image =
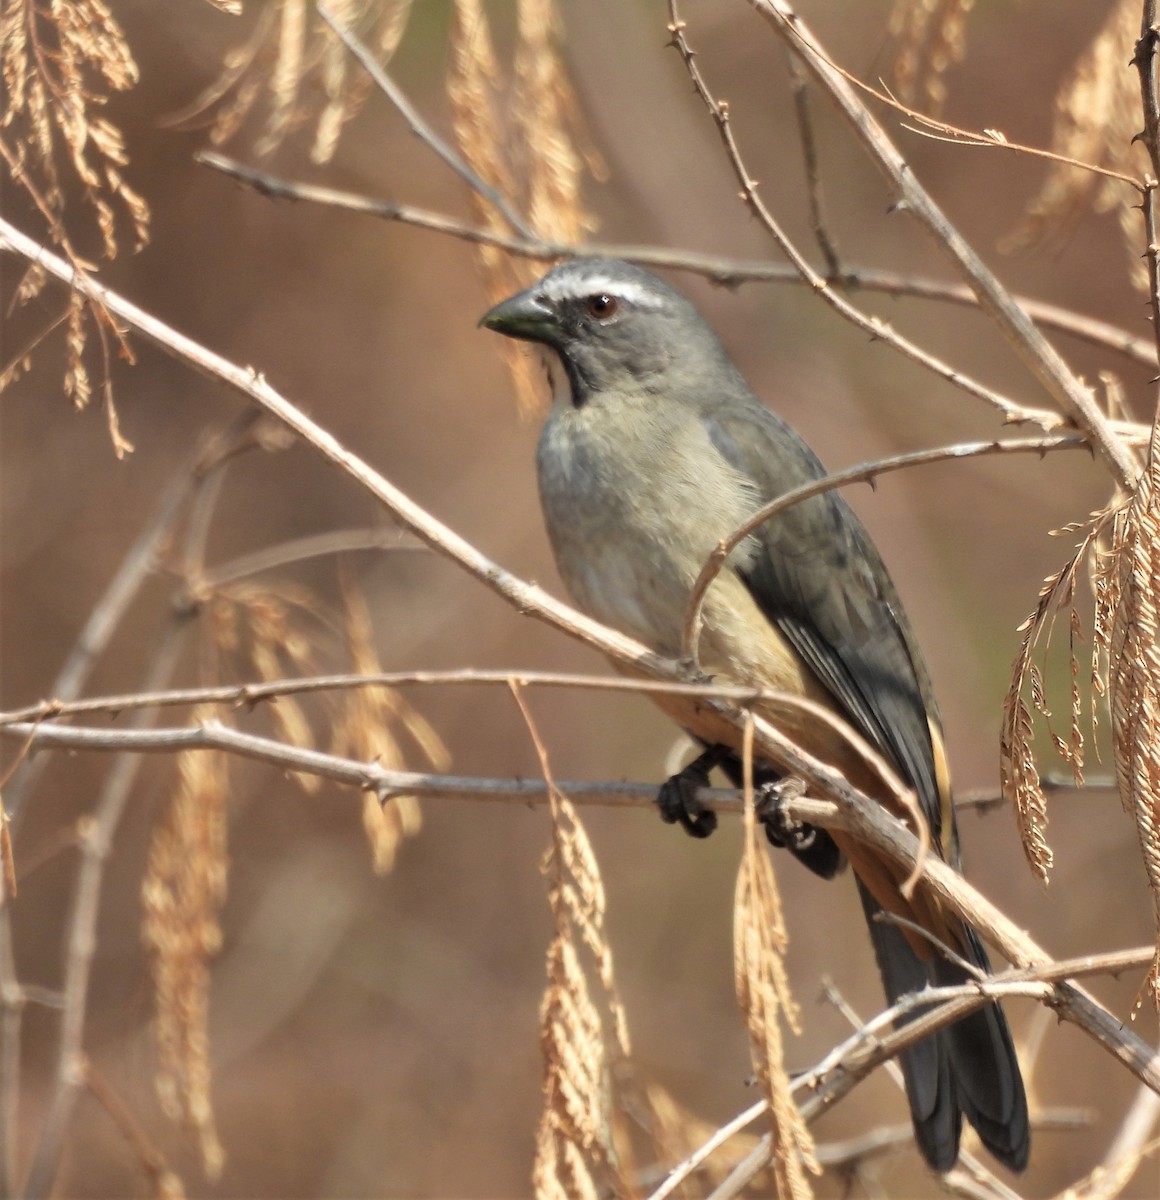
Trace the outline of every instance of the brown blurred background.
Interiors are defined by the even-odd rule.
[[[550,923],[539,866],[549,831],[543,811],[433,801],[391,876],[374,876],[354,794],[328,788],[309,798],[275,772],[238,764],[232,774],[229,894],[210,1004],[215,1107],[227,1158],[220,1183],[204,1182],[187,1139],[158,1113],[139,893],[152,825],[174,786],[170,760],[146,762],[105,872],[85,1049],[198,1196],[513,1196],[527,1193],[540,1086],[537,1016]],[[475,328],[486,302],[468,246],[428,233],[310,206],[273,203],[192,162],[204,135],[163,123],[211,80],[245,24],[197,3],[116,5],[141,67],[141,85],[109,106],[128,139],[131,181],[154,207],[152,244],[101,269],[110,286],[226,357],[253,366],[357,453],[505,567],[558,591],[537,509],[532,462],[536,426],[519,421],[495,338]],[[135,340],[140,365],[115,373],[121,420],[136,453],[116,461],[98,405],[77,416],[62,397],[53,353],[2,399],[3,707],[44,697],[86,617],[195,439],[240,412],[242,400]],[[999,714],[1021,621],[1071,545],[1047,534],[1104,502],[1109,480],[1086,454],[926,467],[851,493],[891,566],[933,668],[959,789],[996,785]],[[648,812],[584,813],[605,875],[613,947],[640,1063],[683,1103],[716,1124],[753,1102],[744,1032],[733,997],[730,918],[740,837],[730,822],[706,845],[683,838]],[[736,199],[736,184],[667,35],[660,0],[563,2],[569,65],[612,178],[588,192],[604,240],[648,242],[753,258],[776,254]],[[681,276],[757,390],[804,433],[830,466],[1001,431],[992,412],[845,325],[801,287],[746,286],[733,294]],[[1151,939],[1150,906],[1133,830],[1110,792],[1054,799],[1050,837],[1058,863],[1045,891],[1025,868],[1010,814],[966,815],[963,834],[971,879],[1060,957],[1139,944]],[[1114,218],[1087,218],[1046,251],[1005,259],[995,248],[1043,177],[1034,160],[931,142],[902,130],[883,117],[935,198],[1012,288],[1146,333],[1144,302],[1127,284],[1127,256]],[[348,562],[370,598],[384,668],[499,667],[602,671],[592,653],[517,613],[432,555],[357,553]],[[1105,15],[1102,4],[978,4],[966,63],[950,72],[949,120],[1047,145],[1055,91]],[[706,0],[685,12],[710,85],[730,100],[735,126],[766,199],[802,244],[810,245],[801,157],[781,46],[740,0]],[[22,887],[14,906],[18,973],[23,982],[57,987],[77,855],[52,847],[91,807],[110,763],[103,756],[56,757],[25,808],[15,846]],[[302,448],[242,458],[229,473],[209,536],[210,563],[298,536],[376,522],[375,508],[354,485]],[[787,1053],[804,1068],[846,1033],[842,1018],[814,998],[826,974],[866,1016],[882,1001],[853,887],[821,885],[787,858],[777,858],[806,1030]],[[1090,1169],[1105,1149],[1134,1090],[1133,1080],[1073,1027],[1050,1025],[1028,1077],[1038,1102],[1092,1108],[1090,1129],[1038,1135],[1025,1190],[1049,1195]],[[530,697],[559,778],[660,780],[675,731],[643,701],[546,690]],[[265,166],[288,175],[470,216],[463,187],[374,95],[326,169],[311,168],[301,139],[291,139]],[[813,107],[833,232],[846,262],[947,276],[938,258],[817,95]],[[457,774],[538,775],[526,728],[506,693],[450,688],[408,693],[448,743]],[[983,319],[966,309],[860,295],[858,301],[1014,398],[1048,403]],[[126,1196],[143,1188],[134,1158],[97,1104],[80,1098],[59,1191],[78,1196]],[[424,112],[445,132],[448,5],[420,0],[392,71]],[[887,69],[886,3],[802,6],[836,59],[867,79]],[[91,693],[134,690],[166,616],[169,585],[161,578],[147,589],[88,686]],[[58,1017],[34,1005],[25,1016],[21,1153],[38,1134],[54,1065]],[[815,1128],[823,1140],[906,1119],[902,1095],[880,1071]],[[1056,340],[1079,373],[1120,372],[1136,412],[1150,411],[1148,372],[1071,341]],[[880,1166],[885,1195],[922,1195],[932,1184],[907,1153]],[[1101,999],[1127,1020],[1139,978],[1092,982]],[[337,572],[329,560],[282,573],[333,597]],[[1040,1014],[1030,1002],[1009,1005],[1017,1039],[1039,1029]],[[39,227],[10,187],[4,214],[32,232]],[[494,5],[499,32],[510,34],[510,5]],[[1155,1040],[1155,1018],[1143,1012],[1136,1031]],[[3,262],[6,303],[20,269]],[[842,1195],[841,1179],[824,1179],[819,1194]],[[229,149],[253,161],[244,135]],[[198,678],[192,650],[181,678]]]

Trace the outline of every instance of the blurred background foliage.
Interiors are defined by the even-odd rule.
[[[290,780],[242,761],[230,765],[229,876],[209,1014],[214,1106],[226,1163],[216,1184],[201,1179],[192,1143],[158,1109],[140,892],[153,825],[175,786],[171,760],[146,761],[106,869],[85,1047],[194,1194],[210,1196],[509,1196],[527,1193],[540,1094],[537,1022],[551,922],[539,867],[549,833],[543,810],[434,801],[388,876],[375,875],[355,794],[327,787],[307,795]],[[107,284],[229,359],[253,366],[351,448],[503,566],[558,590],[538,512],[532,458],[537,424],[521,418],[496,342],[474,324],[488,302],[469,246],[445,237],[317,207],[272,202],[193,162],[206,130],[170,122],[217,78],[224,57],[263,16],[260,3],[231,18],[207,4],[120,0],[115,10],[141,71],[139,83],[107,105],[130,155],[125,175],[152,208],[150,245],[100,268]],[[132,338],[139,364],[114,371],[121,429],[136,451],[118,461],[99,406],[70,412],[54,357],[43,354],[0,403],[3,707],[42,699],[92,607],[194,442],[239,413],[240,399]],[[923,467],[851,493],[891,567],[932,667],[959,790],[996,786],[999,715],[1022,620],[1071,545],[1047,535],[1105,501],[1107,476],[1086,454]],[[751,1102],[745,1034],[733,994],[730,925],[740,832],[731,821],[706,845],[678,836],[646,812],[584,812],[606,882],[610,935],[639,1060],[679,1101],[715,1126]],[[659,0],[563,0],[564,51],[589,132],[609,170],[585,195],[602,240],[653,243],[757,259],[773,252],[736,197],[736,184],[667,35]],[[850,328],[800,287],[747,285],[731,292],[686,275],[677,279],[716,327],[757,392],[794,423],[831,467],[1000,431],[993,413]],[[963,837],[970,878],[1057,956],[1137,945],[1152,938],[1150,906],[1132,827],[1109,791],[1053,799],[1054,876],[1042,890],[1026,868],[1010,814],[965,815]],[[935,199],[1013,289],[1146,333],[1146,305],[1131,285],[1116,217],[1084,215],[1033,251],[999,254],[1045,176],[1036,160],[922,138],[886,123]],[[592,653],[515,612],[433,555],[366,551],[345,557],[366,598],[383,669],[475,667],[602,670]],[[1039,146],[1051,143],[1055,94],[1106,15],[1084,0],[977,3],[966,58],[946,71],[946,119]],[[702,68],[722,96],[767,202],[804,245],[810,237],[800,146],[783,51],[745,3],[705,0],[685,13]],[[57,987],[76,860],[69,835],[90,811],[109,763],[98,755],[55,756],[20,819],[14,950],[21,980]],[[240,458],[226,476],[207,535],[210,564],[300,536],[377,522],[369,500],[311,453],[295,447]],[[786,1048],[790,1065],[807,1066],[845,1034],[844,1019],[815,998],[826,975],[864,1016],[882,1001],[853,887],[823,884],[779,857],[793,976],[806,1030]],[[1049,1027],[1030,1001],[1008,1005],[1017,1040],[1043,1039],[1026,1072],[1036,1100],[1093,1109],[1090,1128],[1038,1136],[1026,1189],[1048,1195],[1083,1175],[1105,1150],[1135,1082],[1073,1027]],[[472,217],[464,187],[372,92],[326,165],[311,163],[311,131],[286,136],[261,163],[278,173]],[[558,778],[661,779],[675,732],[643,699],[545,689],[529,698]],[[832,231],[844,264],[945,276],[944,266],[818,97],[815,127]],[[537,776],[540,769],[524,723],[506,693],[442,687],[408,695],[448,747],[456,774]],[[859,295],[862,304],[1016,399],[1043,404],[1032,381],[977,312],[929,302]],[[120,1196],[142,1188],[134,1158],[97,1104],[81,1098],[59,1188],[70,1196]],[[445,86],[450,5],[418,0],[391,67],[396,78],[437,129],[451,129]],[[835,59],[871,82],[889,70],[888,4],[802,5]],[[90,693],[134,691],[168,613],[169,580],[148,587],[89,684]],[[32,1005],[25,1014],[23,1139],[38,1129],[54,1066],[57,1015]],[[822,1141],[906,1117],[902,1095],[881,1071],[816,1126]],[[1116,370],[1136,415],[1150,417],[1149,371],[1057,337],[1079,374]],[[887,1194],[921,1194],[931,1183],[909,1151],[878,1166]],[[338,596],[335,563],[320,559],[278,573],[294,585]],[[1095,994],[1127,1020],[1139,979],[1093,980]],[[18,346],[37,320],[37,303],[3,315],[5,346]],[[4,188],[4,215],[32,232],[37,217],[18,190]],[[247,160],[266,127],[253,111],[229,147]],[[501,51],[515,39],[513,5],[490,6]],[[341,641],[317,635],[319,669],[344,669]],[[198,649],[190,643],[181,678],[198,679]],[[80,254],[99,255],[97,232],[76,237]],[[819,1195],[846,1195],[841,1177],[823,1178]],[[4,261],[5,304],[20,269]],[[1138,1032],[1155,1038],[1155,1014],[1144,1010]]]

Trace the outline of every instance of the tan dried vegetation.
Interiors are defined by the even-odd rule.
[[[1160,646],[1156,637],[1160,628],[1160,502],[1157,475],[1160,470],[1160,425],[1155,427],[1147,465],[1130,500],[1117,511],[1111,530],[1110,544],[1097,566],[1100,602],[1097,636],[1106,651],[1107,676],[1110,693],[1114,764],[1120,800],[1134,821],[1152,894],[1157,933],[1157,953],[1140,991],[1140,999],[1147,995],[1160,1009]]]
[[[966,53],[967,20],[975,0],[896,0],[890,19],[890,31],[895,43],[891,77],[893,86],[900,99],[909,104],[921,104],[934,114],[941,111],[947,96],[945,74],[953,64],[962,61]]]
[[[310,0],[273,0],[258,7],[258,16],[247,38],[225,54],[221,74],[171,121],[184,126],[208,125],[209,140],[219,146],[235,137],[251,116],[257,117],[260,130],[253,147],[258,156],[268,156],[282,144],[287,136],[310,122],[315,126],[309,155],[316,164],[332,160],[343,126],[360,112],[372,87],[366,74],[354,64],[339,38],[319,19]],[[389,63],[403,38],[414,0],[331,0],[327,8],[340,24],[359,33],[381,63]],[[242,3],[217,3],[225,11],[242,12]]]
[[[120,28],[104,0],[58,0],[47,6],[32,0],[6,0],[0,18],[0,73],[6,101],[0,119],[0,153],[9,177],[42,215],[49,238],[67,257],[80,277],[61,314],[48,320],[27,344],[0,364],[0,391],[31,369],[33,354],[62,324],[66,329],[64,392],[78,409],[88,406],[94,388],[86,358],[91,333],[96,330],[102,367],[100,388],[115,452],[120,456],[133,449],[120,431],[109,378],[113,351],[132,362],[128,344],[102,304],[83,288],[84,275],[93,268],[64,224],[66,206],[78,186],[82,203],[95,218],[102,253],[109,259],[117,254],[117,206],[128,220],[138,249],[148,241],[149,207],[123,177],[128,158],[120,129],[100,113],[111,91],[126,91],[138,81],[137,65]],[[46,275],[34,266],[29,269],[15,291],[14,304],[23,306],[40,294]]]
[[[466,161],[481,179],[525,214],[531,230],[543,240],[579,244],[596,223],[583,204],[582,185],[586,168],[599,177],[605,170],[598,153],[588,144],[580,111],[560,53],[560,20],[553,0],[519,0],[517,7],[517,45],[510,79],[502,69],[496,55],[483,0],[455,0],[448,85],[457,141]],[[493,304],[532,281],[543,269],[541,265],[513,259],[495,247],[479,246],[476,253],[489,299]],[[511,371],[522,411],[531,415],[543,407],[542,375],[534,353],[513,343],[502,348]],[[481,225],[494,233],[514,233],[503,214],[475,192],[471,198]]]
[[[174,1120],[184,1120],[195,1134],[205,1173],[212,1179],[219,1176],[225,1155],[216,1131],[210,1095],[211,1077],[207,1028],[211,961],[222,945],[219,913],[227,888],[227,798],[229,789],[228,756],[191,749],[177,756],[178,785],[167,812],[154,833],[142,895],[144,914],[143,938],[151,960],[154,991],[156,1045],[158,1057],[157,1086],[163,1110]],[[213,714],[202,710],[194,719],[209,719]]]
[[[1155,422],[1146,465],[1131,496],[1117,498],[1083,524],[1062,532],[1081,535],[1075,553],[1043,585],[1036,610],[1022,627],[1023,637],[1005,704],[1001,743],[1001,772],[1004,791],[1016,805],[1025,851],[1034,872],[1046,883],[1053,858],[1046,839],[1047,803],[1033,746],[1035,712],[1046,721],[1052,746],[1082,784],[1085,751],[1080,712],[1087,701],[1094,735],[1100,707],[1110,700],[1112,753],[1121,803],[1134,819],[1154,903],[1158,954],[1139,991],[1160,1007],[1160,728],[1160,652],[1157,647],[1157,590],[1160,585],[1160,528],[1156,514],[1157,427]],[[1126,172],[1131,170],[1132,144],[1141,121],[1139,79],[1129,67],[1140,30],[1140,5],[1134,0],[1121,0],[1077,63],[1074,72],[1057,95],[1053,148],[1061,156]],[[1022,249],[1072,221],[1082,207],[1117,211],[1131,258],[1133,282],[1147,290],[1147,270],[1139,253],[1141,226],[1138,207],[1127,202],[1125,184],[1064,163],[1056,163],[1009,245]],[[1037,647],[1048,647],[1057,616],[1068,621],[1070,709],[1067,737],[1053,730],[1042,673],[1033,656]],[[1076,646],[1083,637],[1083,622],[1076,605],[1076,584],[1086,571],[1094,598],[1091,661],[1085,690]],[[1107,392],[1110,416],[1123,404],[1115,381]]]
[[[543,866],[555,930],[547,954],[548,985],[540,1008],[540,1038],[544,1067],[544,1104],[537,1132],[533,1182],[537,1198],[597,1200],[601,1195],[628,1195],[633,1189],[622,1173],[614,1140],[612,1083],[615,1065],[631,1058],[626,1015],[617,990],[605,924],[606,896],[592,845],[573,805],[554,784],[546,751],[518,684],[511,691],[531,735],[549,789],[552,838]]]
[[[167,812],[155,832],[143,889],[144,938],[152,963],[160,1099],[168,1116],[185,1121],[195,1134],[207,1175],[219,1175],[224,1155],[213,1121],[207,1021],[211,963],[222,941],[218,915],[226,894],[227,872],[228,756],[192,749],[178,756],[178,784]],[[339,630],[354,673],[381,674],[367,603],[353,583],[343,579],[344,610],[337,614],[309,590],[291,584],[230,583],[206,599],[202,663],[204,681],[220,682],[230,678],[273,680],[318,673],[318,647]],[[407,764],[402,738],[408,739],[424,765],[443,772],[450,765],[446,748],[429,723],[397,693],[386,687],[366,687],[338,693],[326,699],[332,751],[397,768]],[[384,805],[371,793],[363,799],[362,819],[377,874],[390,873],[402,842],[421,828],[421,813],[415,796],[398,797]],[[281,696],[267,709],[282,738],[293,746],[311,749],[317,744],[312,725],[302,705],[293,697]],[[318,790],[317,777],[300,774],[290,776],[310,795]],[[195,711],[193,722],[228,719],[220,709]]]
[[[1139,79],[1128,67],[1140,29],[1140,5],[1137,0],[1122,0],[1111,8],[1104,26],[1078,59],[1072,73],[1056,95],[1052,150],[1063,157],[1131,174],[1136,155],[1132,141],[1141,125]],[[1133,282],[1146,291],[1147,276],[1139,258],[1140,224],[1135,198],[1126,184],[1065,163],[1054,164],[1019,226],[1004,243],[1006,250],[1018,251],[1043,242],[1075,222],[1083,208],[1117,213],[1124,236]]]
[[[734,955],[735,989],[746,1022],[755,1077],[766,1101],[771,1133],[771,1164],[778,1197],[801,1200],[812,1195],[807,1173],[820,1174],[812,1136],[794,1102],[784,1058],[783,1023],[795,1033],[800,1033],[800,1014],[791,992],[784,958],[789,942],[775,876],[764,836],[755,815],[752,773],[753,729],[751,717],[746,726],[744,743],[745,795],[743,856],[737,882],[734,909]]]
[[[1027,858],[1040,879],[1048,878],[1047,806],[1034,744],[1036,719],[1046,722],[1052,746],[1083,780],[1085,696],[1093,723],[1101,696],[1110,695],[1113,751],[1121,798],[1135,820],[1160,923],[1160,657],[1157,645],[1160,527],[1155,444],[1136,492],[1065,532],[1079,536],[1076,551],[1045,583],[1026,625],[1005,707],[1001,745],[1002,783],[1017,807]],[[545,1099],[537,1136],[533,1183],[538,1197],[632,1195],[640,1141],[651,1162],[674,1163],[707,1137],[706,1126],[633,1069],[627,1019],[616,988],[599,867],[576,809],[552,783],[547,753],[517,689],[513,689],[550,785],[551,842],[544,866],[554,926],[541,1017]],[[124,180],[127,155],[118,129],[99,113],[109,91],[132,87],[138,71],[123,35],[103,0],[3,0],[0,56],[8,103],[0,122],[0,157],[42,214],[50,237],[81,271],[89,270],[63,220],[74,185],[96,222],[104,255],[115,255],[118,205],[141,245],[148,235],[148,207]],[[595,224],[582,199],[584,177],[604,170],[589,145],[561,52],[562,31],[554,0],[518,0],[512,65],[499,64],[484,0],[454,0],[447,80],[456,138],[468,166],[548,240],[578,243]],[[226,893],[229,775],[225,755],[192,750],[178,756],[174,797],[155,834],[144,885],[144,937],[153,962],[161,1103],[193,1129],[207,1174],[219,1171],[223,1152],[213,1121],[206,1026],[211,962],[221,942],[219,912]],[[370,85],[306,0],[276,0],[261,6],[247,39],[226,54],[219,78],[179,116],[208,123],[210,140],[223,143],[260,113],[254,151],[267,155],[307,122],[314,122],[311,156],[320,163],[332,158],[343,126],[363,107]],[[818,1167],[811,1137],[793,1102],[783,1059],[784,1029],[798,1029],[784,964],[787,936],[774,874],[757,824],[747,781],[743,849],[734,908],[735,981],[772,1135],[771,1168],[779,1197],[805,1197]],[[340,613],[301,588],[243,583],[220,588],[204,605],[203,676],[271,679],[314,670],[317,639],[340,630],[354,671],[380,671],[367,605],[353,585],[345,581]],[[1121,0],[1057,97],[1054,150],[1068,157],[1127,171],[1139,115],[1134,76],[1122,69],[1137,33],[1139,3]],[[897,0],[891,24],[898,48],[893,80],[900,95],[937,109],[946,97],[945,72],[964,55],[970,0]],[[346,692],[331,717],[333,751],[401,766],[410,754],[443,771],[447,752],[426,720],[388,688]],[[105,396],[117,452],[124,451],[107,382],[108,347],[124,340],[81,284],[46,330],[0,369],[0,389],[28,369],[31,353],[55,328],[65,327],[68,395],[81,407],[93,392],[84,357],[94,325],[106,360]],[[1087,205],[1123,208],[1122,185],[1063,164],[1054,167],[1012,244],[1028,245]],[[413,0],[330,0],[336,19],[363,32],[380,63],[390,60],[405,32]],[[403,841],[421,826],[417,800],[404,796],[384,806],[368,795],[362,813],[376,871],[390,871]],[[1054,729],[1037,652],[1047,650],[1057,618],[1067,621],[1070,700],[1066,734]],[[490,298],[499,300],[541,270],[481,245],[476,252]],[[316,739],[303,705],[283,696],[269,714],[287,743],[312,747]],[[1077,650],[1084,631],[1075,593],[1086,569],[1095,595],[1095,618],[1087,686]],[[540,379],[526,352],[512,345],[509,358],[525,412],[539,406]],[[515,232],[500,210],[473,192],[477,221],[494,232]],[[32,267],[14,291],[17,304],[39,296],[45,274]],[[1160,948],[1143,988],[1160,1005]],[[1123,214],[1132,247],[1140,240],[1135,213]],[[720,1166],[689,1178],[703,1184],[722,1177]],[[240,12],[237,0],[209,0],[226,13]],[[218,709],[196,712],[196,721],[226,719]],[[750,1150],[753,1140],[733,1139],[733,1156]]]

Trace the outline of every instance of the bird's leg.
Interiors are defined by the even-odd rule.
[[[759,776],[765,772],[755,772],[754,785],[754,803],[755,815],[764,827],[768,841],[776,847],[796,849],[801,839],[813,833],[811,827],[789,816],[786,810],[786,802],[804,795],[806,790],[803,781],[794,777],[779,776],[771,772],[766,779]]]
[[[793,777],[779,777],[760,769],[755,774],[755,815],[764,827],[768,842],[780,848],[786,848],[810,870],[824,879],[832,878],[842,866],[842,856],[835,843],[825,830],[790,817],[786,807],[787,801],[806,794],[805,782]],[[767,773],[769,777],[762,779],[761,773]]]
[[[708,837],[717,828],[717,815],[696,798],[697,789],[708,786],[710,772],[725,760],[731,752],[724,745],[712,745],[680,771],[664,782],[658,791],[657,803],[662,819],[668,824],[679,823],[688,835],[698,838]]]

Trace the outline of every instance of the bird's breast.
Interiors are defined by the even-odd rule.
[[[561,577],[576,603],[593,616],[640,639],[662,653],[676,653],[691,592],[702,566],[721,540],[746,519],[760,503],[751,484],[723,461],[694,415],[683,421],[666,412],[664,421],[645,403],[625,403],[617,410],[554,406],[541,435],[537,458],[542,507]]]
[[[721,540],[742,524],[763,502],[752,485],[724,462],[697,420],[658,429],[642,419],[610,419],[608,414],[557,406],[552,410],[540,440],[537,460],[542,506],[560,574],[575,603],[586,612],[669,657],[679,656],[692,591],[703,565]],[[713,677],[823,702],[826,691],[756,601],[736,569],[737,558],[728,560],[706,594],[698,656],[700,668]],[[730,741],[735,731],[721,723],[706,706],[686,699],[660,697],[656,701],[689,732],[708,741]],[[777,703],[764,712],[804,744],[813,745],[799,709]],[[757,547],[743,543],[736,555],[743,562]]]

